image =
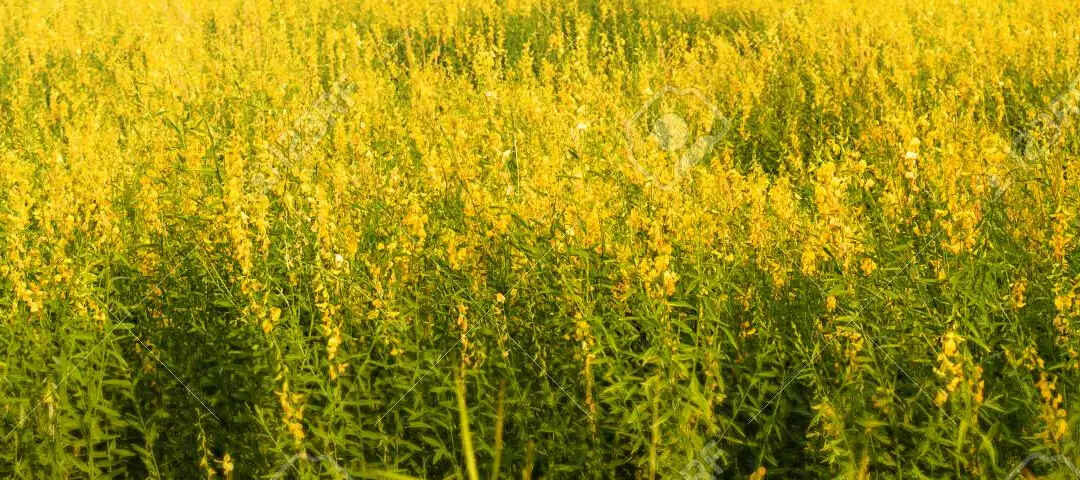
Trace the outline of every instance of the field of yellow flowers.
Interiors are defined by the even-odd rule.
[[[1080,477],[1080,75],[1080,4],[1074,0],[566,0],[248,0],[0,0],[0,477],[21,479],[326,478],[440,479],[983,478]]]

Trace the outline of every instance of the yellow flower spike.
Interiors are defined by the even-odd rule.
[[[665,295],[670,297],[675,294],[676,288],[676,283],[680,277],[673,272],[669,271],[665,271],[663,275],[663,286]]]
[[[1011,295],[1010,299],[1013,310],[1018,310],[1022,308],[1026,305],[1025,300],[1025,294],[1027,286],[1027,280],[1022,279],[1013,283],[1011,289]],[[1055,306],[1057,303],[1055,300]]]
[[[221,465],[222,471],[226,479],[230,478],[233,471],[234,467],[230,454],[226,452],[223,457],[221,461]]]

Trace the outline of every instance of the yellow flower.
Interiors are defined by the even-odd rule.
[[[875,262],[869,257],[864,257],[861,263],[861,269],[864,274],[868,276],[876,270],[877,266]]]
[[[1011,303],[1013,309],[1018,310],[1022,308],[1026,305],[1025,300],[1025,294],[1027,285],[1027,281],[1022,279],[1012,284],[1011,295]]]
[[[221,467],[224,474],[226,478],[230,478],[230,476],[234,468],[233,462],[231,457],[229,453],[225,453],[221,461]]]
[[[948,399],[949,393],[943,389],[938,391],[935,397],[934,401],[936,406],[941,407],[945,404]]]
[[[766,475],[766,469],[764,466],[760,466],[749,476],[749,480],[763,480]]]
[[[269,311],[269,316],[263,320],[261,326],[264,333],[269,334],[270,332],[278,322],[280,319],[281,313],[281,309],[276,307],[272,307]]]
[[[680,277],[673,272],[669,271],[665,271],[663,275],[663,284],[664,292],[667,296],[671,296],[675,293],[676,289],[676,283]]]

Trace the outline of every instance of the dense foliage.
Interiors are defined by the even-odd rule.
[[[1076,233],[1080,225],[1080,4],[1072,0],[1023,1],[681,0],[412,0],[384,1],[0,0],[0,476],[7,478],[367,478],[1003,478],[1013,473],[1067,475],[1079,456],[1080,276]]]

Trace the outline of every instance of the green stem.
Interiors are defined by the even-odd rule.
[[[479,480],[470,430],[465,393],[465,372],[463,366],[457,380],[457,386],[456,391],[461,424],[462,440],[467,471],[470,480]]]
[[[492,466],[491,480],[497,480],[499,476],[503,444],[504,408],[504,402],[506,382],[504,378],[500,383],[498,398],[497,403],[495,431],[493,467]]]

